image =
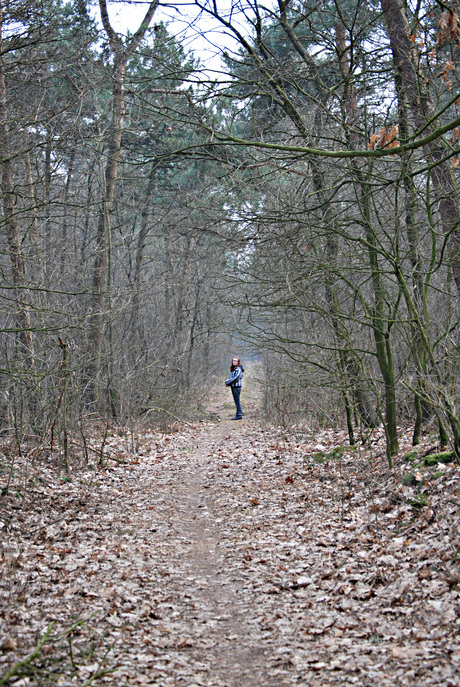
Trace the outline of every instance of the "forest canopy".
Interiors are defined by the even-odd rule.
[[[398,424],[411,424],[416,445],[424,423],[436,423],[442,444],[460,454],[459,387],[458,383],[460,258],[458,163],[460,134],[459,79],[460,18],[454,3],[388,0],[239,2],[194,1],[193,6],[162,6],[155,0],[134,5],[141,15],[136,28],[122,31],[113,19],[121,3],[49,0],[31,3],[12,0],[0,4],[0,61],[1,239],[1,417],[4,430],[61,443],[68,463],[67,433],[101,416],[126,424],[143,417],[157,422],[198,412],[204,385],[221,371],[236,348],[263,361],[266,416],[284,422],[333,423],[346,426],[352,444],[358,431],[384,423],[389,461],[398,450]]]

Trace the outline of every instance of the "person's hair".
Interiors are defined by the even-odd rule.
[[[235,356],[233,356],[232,361],[232,363],[230,367],[230,372],[231,372],[237,368],[237,367],[241,365],[241,361],[239,357]],[[238,361],[237,365],[233,365],[233,358],[236,358]]]

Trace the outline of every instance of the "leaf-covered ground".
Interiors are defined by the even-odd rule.
[[[58,477],[54,468],[38,460],[26,466],[19,461],[9,494],[0,499],[2,574],[1,579],[0,676],[20,660],[26,660],[3,685],[133,685],[235,687],[301,685],[460,686],[459,593],[459,469],[453,464],[424,467],[419,459],[436,440],[427,438],[413,462],[401,459],[410,449],[410,434],[401,434],[402,449],[392,473],[387,471],[381,431],[375,431],[370,444],[349,451],[343,431],[295,433],[260,427],[254,418],[240,422],[210,421],[185,426],[170,434],[143,434],[134,456],[128,452],[125,440],[114,433],[108,441],[109,468],[73,471],[70,482]],[[27,659],[49,628],[49,635],[37,655]],[[227,408],[218,411],[222,418],[231,416]]]

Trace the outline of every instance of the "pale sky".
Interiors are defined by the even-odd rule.
[[[162,6],[157,9],[151,25],[163,21],[167,23],[169,32],[178,39],[186,50],[192,50],[208,70],[219,70],[219,57],[223,50],[231,51],[237,48],[236,42],[223,34],[222,29],[217,22],[213,23],[207,16],[198,17],[197,9],[193,2],[182,1],[167,6]],[[135,32],[139,26],[146,12],[149,3],[142,0],[135,0],[129,3],[122,0],[108,0],[107,4],[110,21],[115,30],[123,35],[128,31]],[[99,4],[95,2],[93,6],[93,13],[95,17],[100,18]],[[229,4],[228,0],[223,0],[220,5],[224,7]]]

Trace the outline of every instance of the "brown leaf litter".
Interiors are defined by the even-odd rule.
[[[260,427],[245,419],[242,423],[203,422],[169,434],[144,435],[138,439],[138,453],[132,457],[114,432],[108,447],[118,458],[103,469],[77,469],[66,482],[45,462],[17,466],[9,494],[0,499],[2,574],[1,578],[0,675],[30,654],[53,622],[49,642],[5,684],[17,685],[131,685],[237,687],[304,685],[455,686],[460,685],[459,598],[459,470],[455,464],[413,468],[401,458],[409,451],[410,435],[401,431],[402,451],[391,474],[386,467],[381,429],[373,432],[368,445],[351,450],[342,431],[295,433]]]

